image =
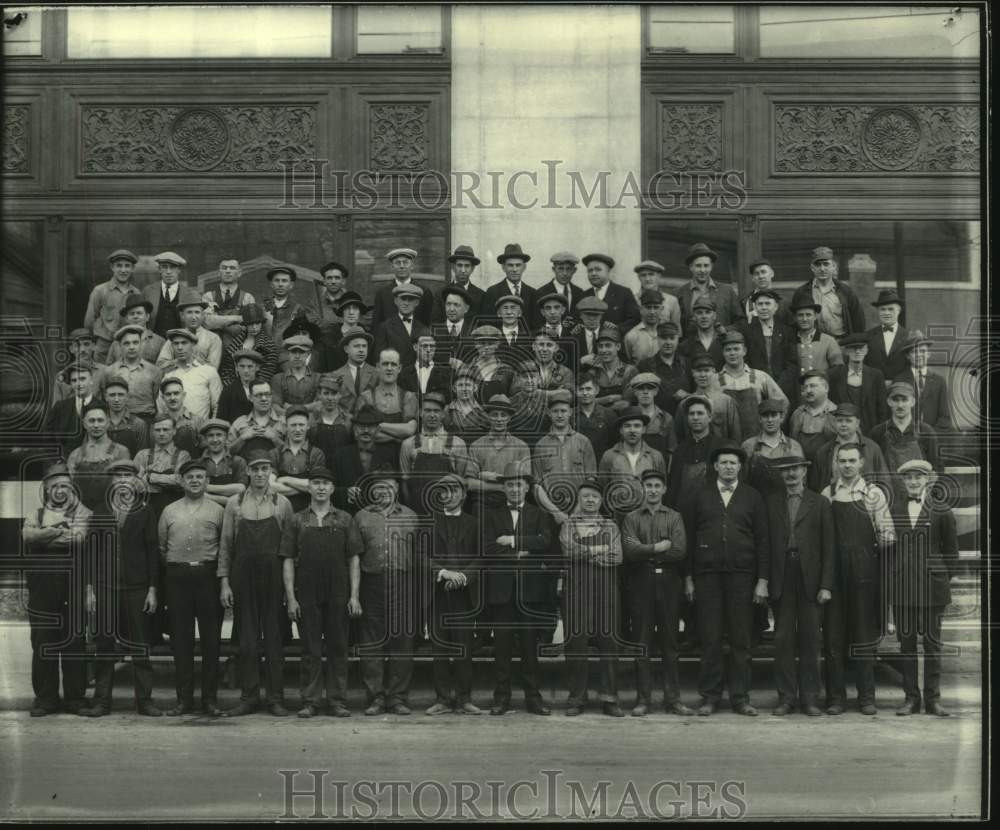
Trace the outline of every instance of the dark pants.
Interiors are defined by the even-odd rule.
[[[603,703],[617,703],[617,672],[618,652],[621,644],[620,629],[619,568],[577,563],[567,571],[564,625],[566,634],[564,649],[569,677],[569,695],[567,701],[569,706],[582,706],[586,699],[589,682],[589,644],[592,640],[597,647],[600,666],[599,697]]]
[[[349,619],[345,600],[337,597],[325,601],[302,604],[298,628],[302,643],[302,699],[304,704],[321,705],[326,701],[346,706],[348,677],[348,641]],[[324,650],[326,654],[325,666],[323,662]]]
[[[415,605],[412,574],[398,571],[388,571],[380,574],[363,572],[361,582],[361,603],[363,611],[361,638],[359,645],[362,679],[369,705],[380,700],[387,707],[406,703],[413,670],[413,653],[418,617]]]
[[[539,645],[542,641],[542,630],[550,625],[551,613],[547,607],[532,603],[518,604],[514,601],[489,605],[489,614],[494,636],[496,684],[493,697],[496,703],[509,703],[512,692],[512,670],[515,635],[518,639],[521,664],[521,680],[526,702],[534,704],[541,701],[538,653]]]
[[[879,636],[878,591],[876,582],[850,580],[833,589],[831,599],[824,607],[823,618],[827,705],[844,704],[846,700],[846,662],[849,657],[854,662],[859,705],[875,704],[874,656]]]
[[[138,705],[149,702],[152,696],[153,684],[153,671],[149,656],[149,615],[142,612],[148,588],[142,586],[135,588],[98,588],[98,633],[96,639],[98,654],[94,703],[112,707],[114,665],[120,654],[130,654],[133,669],[135,700]]]
[[[678,632],[681,601],[683,594],[683,577],[677,569],[670,566],[655,568],[644,563],[629,574],[628,593],[632,626],[632,638],[643,648],[643,654],[636,659],[637,702],[650,705],[652,701],[652,676],[650,659],[655,643],[660,647],[663,672],[664,705],[668,706],[680,700],[678,668]]]
[[[754,574],[740,572],[712,572],[695,575],[695,597],[698,610],[698,626],[701,645],[699,692],[706,701],[717,703],[721,697],[725,675],[728,675],[729,698],[732,705],[748,702],[750,687],[751,635],[754,617],[753,602]],[[728,634],[730,649],[728,667],[724,667],[722,648],[724,634]]]
[[[786,557],[781,597],[772,605],[775,617],[774,656],[775,679],[779,700],[788,704],[817,705],[820,691],[819,663],[821,638],[820,627],[820,608],[815,596],[809,596],[804,585],[800,560],[797,553],[787,552]]]
[[[194,690],[194,644],[195,622],[197,620],[201,651],[201,701],[203,706],[216,704],[219,673],[219,659],[223,610],[220,600],[219,581],[216,575],[216,563],[202,565],[167,564],[166,579],[170,598],[171,646],[174,654],[177,700],[182,705],[193,706]]]
[[[78,615],[82,618],[82,607],[70,600],[70,575],[66,573],[29,573],[27,579],[29,594],[28,614],[31,634],[32,656],[32,682],[36,705],[53,710],[59,707],[60,663],[62,667],[63,697],[68,706],[77,706],[84,703],[86,687],[85,641],[79,625],[74,625],[72,617]]]
[[[433,647],[435,655],[433,663],[433,680],[437,702],[445,704],[462,704],[471,701],[473,667],[472,660],[474,627],[473,604],[465,589],[447,591],[440,582],[434,589],[432,610]]]
[[[280,592],[280,580],[275,581],[273,573],[270,579],[257,580],[256,574],[245,574],[234,582],[234,618],[238,620],[239,632],[238,664],[241,689],[241,700],[256,703],[260,697],[261,674],[260,670],[259,647],[262,641],[266,661],[265,676],[265,704],[281,702],[284,696],[284,661],[283,622],[289,622],[284,612],[283,598]],[[280,563],[251,561],[242,565],[247,569],[259,565],[272,570],[281,568]]]
[[[901,650],[903,689],[907,698],[920,699],[918,672],[917,637],[922,634],[924,662],[924,703],[938,702],[940,696],[942,615],[945,606],[905,606],[893,605],[893,614]]]

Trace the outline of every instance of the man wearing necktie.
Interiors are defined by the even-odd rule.
[[[872,304],[877,310],[880,324],[866,331],[869,347],[865,363],[881,372],[886,381],[890,381],[907,370],[905,348],[910,338],[910,332],[898,322],[904,304],[894,289],[887,289],[880,292],[877,298]]]
[[[914,417],[918,422],[922,421],[938,432],[953,430],[953,424],[949,391],[945,378],[940,374],[929,369],[928,364],[932,341],[924,337],[921,331],[913,331],[911,338],[901,347],[908,365],[906,370],[895,379],[913,384],[915,392],[915,402]]]
[[[584,289],[573,283],[573,277],[578,267],[579,259],[575,254],[565,251],[554,253],[550,258],[554,278],[538,289],[538,297],[543,298],[549,295],[556,295],[562,298],[566,305],[566,317],[572,316],[577,305],[584,295]]]
[[[414,315],[425,292],[420,286],[412,283],[404,283],[393,288],[392,293],[397,312],[379,323],[374,332],[375,340],[373,354],[378,355],[384,347],[398,350],[403,368],[416,363],[416,352],[414,345],[422,334],[430,334],[429,329]]]
[[[498,256],[497,260],[504,270],[505,278],[487,289],[486,294],[487,301],[483,310],[483,314],[491,313],[495,315],[499,310],[500,298],[507,296],[516,297],[522,304],[523,311],[529,330],[536,328],[540,323],[540,317],[537,307],[537,291],[523,282],[524,269],[532,257],[522,251],[520,245],[513,243],[506,245],[503,253]]]
[[[468,316],[471,324],[475,325],[477,319],[488,314],[484,307],[486,296],[483,290],[472,284],[471,277],[475,269],[481,262],[469,245],[459,245],[448,259],[452,272],[452,280],[434,299],[430,320],[432,325],[439,324],[450,318],[447,313],[446,304],[453,289],[458,290],[468,306],[462,317]]]
[[[217,287],[205,293],[202,299],[208,305],[204,317],[204,326],[218,334],[222,338],[223,350],[227,347],[235,336],[239,334],[243,323],[241,311],[242,306],[255,303],[254,295],[239,288],[239,281],[242,273],[239,261],[234,258],[226,258],[219,262],[218,268],[220,283]]]
[[[64,459],[83,441],[82,414],[85,408],[93,399],[93,383],[94,369],[91,362],[75,362],[69,366],[66,373],[73,395],[57,402],[48,411],[44,427],[44,434],[60,440]]]
[[[173,252],[168,251],[157,255],[155,259],[160,272],[160,280],[145,286],[142,291],[144,298],[152,304],[152,309],[149,327],[159,336],[164,337],[169,329],[181,327],[182,322],[177,303],[181,292],[180,271],[187,263],[184,258]]]

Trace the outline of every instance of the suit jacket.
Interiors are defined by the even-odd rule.
[[[115,567],[98,567],[96,571],[98,584],[105,587],[142,588],[157,587],[159,579],[159,556],[156,519],[153,509],[146,504],[138,509],[129,512],[121,526],[117,525],[114,515],[106,508],[94,517],[115,526],[115,545],[109,549],[101,550],[102,554],[115,556]],[[101,578],[111,574],[115,581],[113,586]]]
[[[475,517],[467,513],[462,513],[458,518],[458,531],[455,545],[449,546],[445,525],[448,517],[441,513],[435,513],[431,549],[428,562],[428,572],[432,587],[438,584],[436,580],[437,574],[441,569],[454,570],[464,573],[468,579],[464,589],[459,589],[454,593],[464,593],[467,599],[473,601],[473,607],[477,607],[480,593],[480,554],[479,523]]]
[[[397,283],[394,279],[387,284],[377,290],[373,301],[372,316],[372,329],[377,330],[379,325],[392,317],[398,317],[398,311],[392,292]],[[432,292],[425,286],[420,286],[424,289],[420,300],[414,313],[415,319],[419,321],[425,326],[430,324],[433,301]],[[416,285],[416,280],[410,280]]]
[[[332,462],[328,459],[335,482],[335,486],[332,501],[334,506],[353,515],[366,506],[368,502],[352,503],[349,499],[349,488],[358,484],[359,480],[366,474],[361,461],[359,449],[355,443],[338,448],[333,455]],[[374,444],[371,469],[387,465],[396,471],[399,467],[399,458],[398,447],[393,444]]]
[[[814,601],[821,587],[832,591],[834,587],[834,550],[835,534],[832,509],[829,501],[814,491],[804,488],[801,501],[796,515],[794,544],[798,548],[807,601]],[[771,600],[778,600],[783,592],[786,558],[791,532],[788,514],[787,493],[772,493],[767,499],[768,521],[770,540],[770,563],[769,596]]]
[[[378,355],[383,348],[393,348],[399,352],[402,366],[407,366],[416,362],[417,358],[415,348],[415,344],[420,335],[430,333],[430,329],[415,317],[411,326],[411,334],[408,334],[398,313],[395,313],[377,325],[374,334],[374,347],[369,354],[369,361],[375,365],[378,361]]]
[[[861,401],[860,408],[861,431],[867,436],[877,424],[886,421],[889,417],[884,378],[877,369],[864,365],[862,371],[862,384],[860,388]],[[847,384],[848,364],[831,367],[828,373],[830,387],[829,398],[835,403],[853,402],[848,392],[849,388]]]
[[[249,414],[252,410],[252,405],[244,390],[243,383],[238,382],[225,384],[219,399],[216,412],[216,416],[231,423],[241,416]]]
[[[908,371],[908,365],[903,347],[910,337],[910,331],[899,324],[888,356],[886,353],[881,324],[867,330],[866,335],[869,345],[868,353],[865,358],[865,363],[881,371],[885,378],[894,378]]]
[[[165,336],[167,328],[166,326],[155,327],[160,304],[162,297],[161,281],[159,279],[154,282],[142,288],[142,292],[143,298],[152,303],[152,311],[149,317],[148,327],[161,337]],[[178,292],[177,297],[178,301],[182,293],[187,293],[188,287],[186,282],[178,281]]]
[[[938,431],[949,431],[953,429],[950,400],[946,381],[942,376],[928,369],[924,381],[922,389],[916,404],[914,417],[926,423]],[[894,378],[906,382],[917,388],[916,378],[912,368],[908,367],[905,371]]]
[[[845,334],[865,331],[866,325],[864,311],[856,294],[846,283],[834,278],[835,291],[841,301],[845,330]],[[814,302],[812,290],[814,279],[810,279],[794,291],[790,307],[796,306],[800,300],[810,303]]]
[[[716,371],[720,371],[725,362],[720,337],[716,334],[707,351],[698,338],[694,328],[687,328],[685,338],[679,343],[677,352],[690,364],[698,355],[707,354],[713,359]]]
[[[492,315],[492,308],[487,312],[484,307],[486,300],[486,292],[474,285],[470,282],[464,289],[470,296],[472,302],[465,318],[473,322],[482,317]],[[445,323],[446,319],[443,295],[445,287],[434,293],[433,297],[430,324],[433,328],[436,324]]]
[[[775,322],[794,330],[796,321],[787,304],[783,301],[779,301],[777,310],[774,315]],[[752,291],[739,297],[739,309],[741,318],[741,322],[748,323],[756,319],[755,315],[749,313],[748,303],[750,298],[754,292]]]
[[[520,284],[520,297],[523,302],[522,318],[527,324],[528,330],[533,330],[541,324],[542,320],[540,312],[537,306],[537,300],[539,296],[536,289],[527,284],[522,280]],[[506,278],[486,289],[482,314],[492,316],[494,326],[500,327],[500,323],[496,313],[496,303],[499,298],[509,294],[509,287]]]
[[[781,387],[791,401],[798,376],[798,358],[794,331],[778,322],[773,327],[771,342],[771,354],[768,360],[766,341],[760,321],[755,317],[748,323],[743,323],[739,327],[746,340],[747,354],[744,362],[751,367],[768,373]]]
[[[431,368],[426,391],[434,391],[443,393],[448,400],[451,396],[451,382],[452,372],[450,367],[447,363],[443,364],[435,362]],[[422,402],[423,392],[419,387],[416,363],[403,368],[400,373],[397,384],[405,390],[413,392],[417,395],[418,402]]]
[[[569,283],[570,295],[570,304],[565,317],[573,317],[578,319],[576,309],[579,302],[586,294],[586,290],[572,282]],[[538,298],[557,292],[557,287],[561,290],[561,286],[557,286],[557,282],[553,279],[546,283],[538,289]]]
[[[611,281],[608,285],[604,300],[608,308],[603,317],[603,321],[613,323],[620,329],[622,336],[641,322],[641,313],[634,294],[626,287]],[[595,290],[591,288],[584,291],[583,297],[596,296]]]
[[[79,446],[83,441],[84,434],[81,420],[76,411],[76,397],[68,397],[55,403],[49,410],[45,420],[44,431],[46,435],[60,442],[64,457],[68,457],[71,451]],[[92,400],[99,400],[96,396]]]
[[[560,558],[552,553],[555,536],[551,516],[535,506],[525,503],[522,507],[517,528],[513,527],[507,506],[487,510],[484,514],[482,532],[482,548],[487,558],[484,567],[487,586],[486,597],[489,604],[504,604],[517,601],[532,602],[545,601],[550,595],[551,579],[556,574]],[[496,539],[504,535],[515,535],[515,548],[497,545]],[[530,555],[518,560],[516,553],[523,550]]]
[[[471,313],[465,317],[459,327],[457,335],[451,335],[447,320],[431,324],[431,329],[436,341],[436,351],[435,360],[444,363],[451,357],[455,357],[464,362],[474,359],[475,351],[472,339],[471,333],[479,324],[472,318]]]
[[[355,385],[349,365],[345,364],[330,374],[343,378],[341,392],[341,405],[345,410],[353,412],[357,403],[358,395],[355,391]],[[360,388],[361,392],[376,385],[378,381],[378,371],[370,363],[364,362],[359,369],[361,378]]]
[[[728,509],[724,503],[716,481],[705,482],[683,505],[682,510],[689,547],[687,566],[693,574],[716,572],[746,572],[754,574],[756,578],[770,579],[770,542],[766,506],[760,493],[748,484],[740,482],[731,496]]]
[[[949,578],[957,571],[959,554],[955,518],[950,508],[937,507],[930,511],[925,500],[915,526],[911,525],[906,498],[898,501],[893,513],[896,541],[890,555],[890,602],[895,605],[916,606],[945,606],[951,602]]]

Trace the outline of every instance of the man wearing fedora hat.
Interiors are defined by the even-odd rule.
[[[928,368],[931,340],[923,336],[922,332],[918,330],[913,332],[903,348],[907,363],[907,368],[894,378],[913,385],[915,394],[915,417],[939,432],[953,430],[950,397],[947,383],[944,377]]]
[[[657,261],[647,259],[639,263],[633,269],[637,276],[640,286],[637,296],[641,302],[641,295],[646,292],[653,292],[660,295],[661,301],[658,311],[658,323],[672,322],[680,330],[682,326],[682,318],[680,305],[676,297],[670,291],[665,282],[666,268]]]
[[[43,505],[25,517],[21,532],[27,558],[38,565],[38,570],[27,570],[28,608],[32,652],[31,675],[34,698],[30,714],[33,718],[59,712],[60,666],[62,675],[63,709],[76,714],[85,706],[86,681],[85,644],[81,635],[76,633],[82,630],[83,596],[74,596],[74,584],[81,592],[85,557],[85,542],[92,514],[78,499],[68,468],[61,462],[49,466],[42,479]],[[62,562],[64,566],[60,571],[46,566],[46,560]]]
[[[446,312],[446,304],[449,288],[458,288],[463,294],[455,295],[463,298],[468,306],[463,317],[470,318],[470,325],[474,326],[476,320],[486,313],[483,308],[486,292],[471,283],[472,274],[481,261],[475,254],[473,248],[467,245],[458,245],[448,259],[452,272],[452,278],[448,285],[434,296],[430,321],[433,327],[450,319]]]
[[[899,319],[903,306],[903,302],[894,289],[883,289],[872,304],[877,310],[880,323],[865,332],[869,345],[868,353],[865,359],[866,363],[881,372],[885,378],[895,378],[906,370],[905,350],[910,337],[910,331],[899,323]]]
[[[197,360],[218,370],[222,357],[222,342],[219,336],[203,326],[206,303],[194,290],[181,289],[176,305],[184,327],[194,335],[193,355]],[[157,366],[166,371],[175,367],[176,363],[172,344],[169,337],[156,361]]]
[[[83,322],[83,326],[92,330],[96,341],[94,355],[95,362],[103,363],[113,340],[113,334],[119,328],[120,310],[131,295],[141,296],[140,290],[132,283],[132,274],[138,259],[131,251],[120,249],[111,253],[107,259],[112,271],[111,279],[94,287],[90,295]]]
[[[682,315],[682,329],[686,331],[692,323],[692,305],[697,298],[705,298],[714,302],[717,316],[717,322],[724,327],[734,325],[741,316],[739,301],[736,293],[729,284],[716,282],[712,277],[712,270],[718,256],[706,243],[698,242],[691,246],[685,260],[692,279],[676,292]]]
[[[754,618],[754,604],[766,604],[770,571],[769,547],[770,543],[766,506],[759,491],[739,481],[741,466],[747,460],[744,451],[734,444],[714,447],[708,460],[716,473],[716,480],[703,483],[682,508],[688,544],[688,554],[685,592],[689,600],[696,603],[701,650],[699,689],[702,699],[698,714],[707,716],[715,712],[722,694],[724,676],[728,676],[729,696],[734,713],[752,716],[758,714],[749,701],[750,688],[751,636]],[[722,642],[726,632],[730,642],[729,671],[724,673]]]
[[[167,251],[154,256],[160,275],[160,280],[145,286],[142,290],[143,298],[151,303],[150,317],[152,322],[149,327],[157,334],[164,337],[169,329],[179,327],[182,323],[177,304],[182,288],[186,288],[186,283],[180,283],[180,271],[187,263],[184,258],[172,251]]]
[[[391,289],[395,306],[393,314],[384,318],[374,328],[374,354],[379,354],[384,348],[391,348],[399,353],[403,367],[413,364],[417,358],[414,345],[421,335],[430,334],[430,329],[416,315],[418,306],[429,293],[416,284],[411,282],[397,285]]]
[[[232,256],[220,260],[218,266],[220,281],[218,285],[203,294],[202,299],[207,305],[204,318],[204,325],[220,335],[225,350],[234,336],[239,334],[243,319],[241,312],[242,307],[256,302],[252,294],[240,288],[239,281],[242,275],[242,271],[239,261]]]
[[[829,398],[838,404],[847,403],[857,406],[861,420],[861,431],[867,436],[876,425],[888,419],[888,409],[885,396],[886,380],[880,371],[864,362],[870,347],[867,335],[863,332],[855,332],[840,338],[839,344],[846,360],[844,364],[832,367],[828,373],[830,385]]]
[[[849,285],[837,278],[838,264],[833,252],[829,247],[819,246],[812,251],[810,267],[814,277],[802,285],[794,292],[791,303],[792,307],[808,303],[820,305],[818,325],[821,331],[835,338],[854,332],[863,332],[866,327],[864,313],[859,299]]]
[[[823,715],[819,705],[820,685],[819,662],[821,647],[820,627],[822,607],[831,599],[834,580],[834,530],[832,510],[829,501],[804,486],[809,461],[798,454],[774,459],[772,463],[783,478],[784,490],[767,496],[767,505],[770,534],[770,575],[768,587],[770,601],[775,617],[775,678],[779,700],[772,714],[780,716],[790,714],[799,704],[803,713],[810,716]]]
[[[472,350],[469,344],[473,331],[479,324],[476,320],[487,319],[482,311],[482,307],[485,300],[485,293],[478,289],[481,296],[476,297],[456,282],[442,289],[437,300],[441,303],[441,320],[432,326],[432,332],[443,350],[451,356],[448,362],[454,367],[456,363],[468,360]]]
[[[373,302],[371,325],[375,332],[381,323],[397,315],[396,290],[401,287],[420,288],[412,279],[412,271],[419,252],[411,248],[402,247],[391,250],[385,255],[393,270],[393,280],[376,291]],[[433,304],[433,297],[429,291],[421,290],[416,303],[411,313],[422,326],[430,325]]]
[[[267,271],[266,278],[270,286],[271,296],[264,299],[262,305],[265,317],[264,329],[276,345],[282,343],[286,336],[286,331],[292,326],[293,321],[303,318],[314,326],[318,323],[319,317],[315,310],[300,303],[294,298],[294,287],[297,280],[297,272],[291,266],[278,266]],[[288,353],[281,349],[278,355],[278,371],[284,370],[288,360]]]
[[[148,325],[152,308],[152,303],[144,297],[140,292],[127,297],[119,312],[119,327],[127,325],[142,327],[141,345],[140,352],[142,359],[155,364],[161,349],[165,342],[163,338],[151,330]],[[121,350],[118,341],[114,341],[110,346],[107,357],[107,364],[113,363],[121,357]]]
[[[591,253],[583,257],[582,261],[587,270],[587,278],[591,287],[584,292],[584,297],[593,296],[607,305],[602,322],[614,324],[624,336],[641,321],[641,313],[634,294],[628,289],[612,280],[611,273],[615,266],[615,260],[605,253]]]
[[[562,297],[565,304],[565,312],[567,317],[573,317],[577,305],[584,295],[584,289],[574,283],[573,278],[578,266],[579,258],[571,252],[561,251],[551,255],[550,260],[554,278],[538,289],[538,296],[542,298],[553,294]]]
[[[346,362],[330,374],[342,379],[341,396],[341,406],[349,412],[354,410],[358,400],[364,391],[375,386],[378,382],[378,371],[368,360],[374,337],[362,328],[356,327],[345,333],[340,341],[340,347],[346,356]]]
[[[537,307],[538,291],[522,281],[526,266],[531,259],[530,255],[522,251],[520,244],[508,243],[502,253],[497,256],[497,262],[501,265],[505,276],[501,281],[486,288],[485,301],[481,313],[493,316],[495,324],[499,325],[498,304],[500,298],[512,296],[520,299],[528,330],[532,330],[540,326],[541,318]]]
[[[510,432],[509,425],[515,410],[510,399],[505,394],[495,394],[485,403],[483,408],[489,418],[490,426],[489,433],[475,440],[469,448],[469,488],[471,492],[470,507],[474,515],[478,515],[482,509],[500,507],[504,502],[503,473],[511,463],[530,465],[530,448],[523,440]]]

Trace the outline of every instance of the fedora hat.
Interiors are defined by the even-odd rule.
[[[460,245],[455,248],[453,253],[448,257],[448,261],[453,263],[457,260],[462,259],[470,261],[475,265],[479,265],[481,261],[475,254],[472,247],[465,245]]]
[[[877,298],[871,304],[872,306],[877,307],[890,304],[896,304],[903,306],[904,304],[902,300],[898,295],[895,289],[882,289]]]
[[[695,259],[699,257],[706,256],[710,258],[713,263],[717,260],[718,256],[706,243],[698,242],[691,246],[685,260],[685,264],[688,265]]]
[[[505,247],[504,252],[497,257],[497,262],[501,264],[505,263],[507,259],[514,258],[518,258],[522,260],[526,263],[532,258],[529,255],[523,252],[519,243],[508,243]]]

